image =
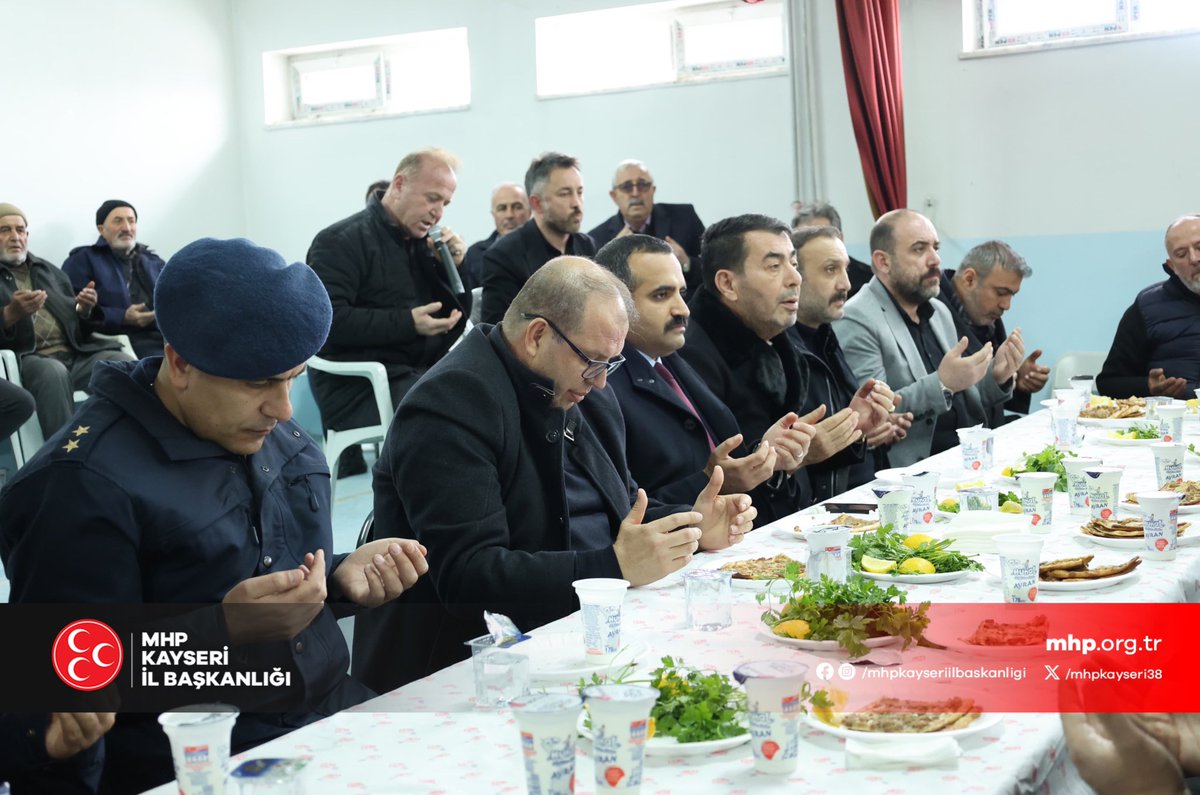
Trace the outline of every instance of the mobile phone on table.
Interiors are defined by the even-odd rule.
[[[821,505],[825,510],[831,513],[865,514],[878,508],[878,504],[866,503],[834,502],[826,502]]]

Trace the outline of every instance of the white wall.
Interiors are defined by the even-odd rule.
[[[70,248],[96,240],[94,217],[97,206],[110,197],[133,202],[139,213],[139,238],[166,256],[199,235],[239,235],[243,228],[238,156],[236,146],[229,0],[115,0],[105,3],[51,0],[34,2],[2,2],[6,60],[4,146],[6,158],[0,201],[12,201],[27,214],[31,230],[30,251],[60,265]]]
[[[259,0],[234,5],[234,36],[242,132],[247,233],[257,242],[278,248],[290,259],[302,259],[316,231],[360,208],[367,183],[390,176],[403,153],[422,146],[440,144],[462,157],[458,191],[444,221],[470,241],[490,233],[489,198],[492,185],[505,180],[521,181],[531,158],[544,149],[560,149],[581,158],[585,184],[585,230],[616,211],[607,194],[616,162],[631,156],[645,160],[654,174],[659,202],[693,202],[704,221],[753,210],[784,217],[794,196],[794,151],[789,78],[785,76],[540,101],[535,98],[534,19],[539,16],[626,4],[629,0],[602,0],[567,4],[550,0],[466,0],[437,4],[404,0],[397,2],[346,0],[332,13],[324,0]],[[472,104],[469,110],[345,124],[267,130],[262,124],[261,55],[263,51],[462,25],[468,26],[472,62]],[[428,72],[411,78],[437,81],[437,64],[430,63]]]

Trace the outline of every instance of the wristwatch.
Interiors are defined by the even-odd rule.
[[[943,398],[946,404],[949,405],[952,403],[954,392],[946,387],[940,380],[939,377],[938,382],[941,389]]]

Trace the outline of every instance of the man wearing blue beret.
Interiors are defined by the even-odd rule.
[[[423,549],[415,540],[379,539],[347,555],[332,555],[329,472],[320,450],[292,419],[290,388],[327,336],[332,312],[325,289],[311,269],[244,240],[201,240],[182,248],[163,269],[155,289],[156,320],[165,340],[164,356],[96,368],[92,383],[94,395],[19,473],[0,496],[0,554],[12,580],[12,603],[165,603],[222,604],[220,625],[229,646],[266,645],[290,672],[302,707],[283,714],[241,714],[232,735],[234,753],[361,701],[372,694],[347,676],[349,653],[327,599],[370,607],[389,601],[413,585],[426,569]],[[105,786],[114,792],[137,791],[167,781],[172,775],[168,741],[150,715],[121,715],[115,728],[89,752],[106,753]],[[236,603],[275,606],[266,622],[262,611],[229,607]]]

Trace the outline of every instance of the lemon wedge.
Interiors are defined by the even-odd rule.
[[[1131,431],[1126,432],[1118,431],[1110,431],[1110,437],[1116,439],[1128,440],[1136,438],[1136,434]]]
[[[999,507],[999,511],[1003,513],[1015,514],[1019,514],[1023,513],[1023,509],[1020,503],[1012,501],[1008,501]]]
[[[889,572],[895,568],[897,564],[893,561],[880,559],[865,555],[861,559],[862,570],[870,573],[881,574]]]
[[[916,549],[924,544],[933,543],[934,539],[929,535],[921,533],[915,533],[907,537],[904,542],[905,546],[911,549]]]
[[[795,619],[778,622],[772,629],[773,633],[780,636],[796,639],[804,639],[810,634],[811,630],[809,623],[807,621]]]
[[[1013,467],[1009,466],[1002,469],[1002,473],[1001,473],[1003,477],[1013,477]]]
[[[900,564],[898,571],[902,574],[935,574],[936,570],[932,563],[925,559],[918,557],[914,557],[906,560]]]
[[[968,481],[956,483],[955,488],[958,491],[977,488],[986,488],[986,482],[980,478],[976,480]]]

